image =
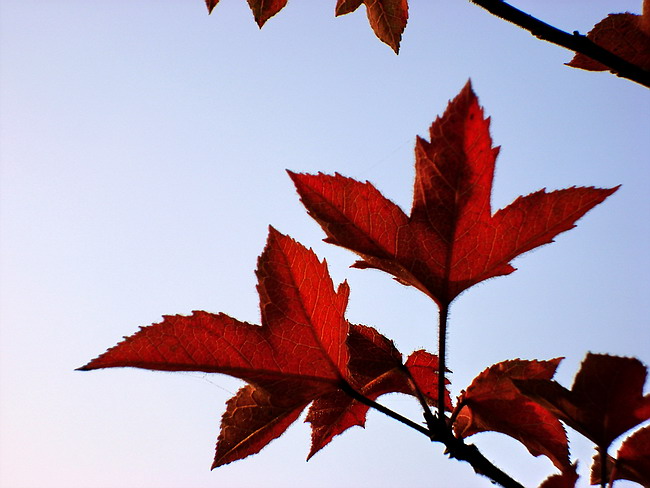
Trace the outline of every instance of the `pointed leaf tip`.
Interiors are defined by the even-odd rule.
[[[348,14],[355,11],[364,3],[368,19],[370,25],[377,38],[392,48],[396,54],[399,54],[400,43],[408,20],[408,0],[338,0],[335,10],[336,16]]]
[[[364,3],[363,0],[338,0],[335,9],[335,15],[339,16],[351,13],[358,9],[358,7]]]
[[[211,14],[213,10],[219,2],[219,0],[205,0],[206,6],[208,10],[208,14]]]
[[[259,28],[262,28],[266,21],[276,14],[286,6],[288,0],[248,0],[249,6],[253,12],[254,18]]]

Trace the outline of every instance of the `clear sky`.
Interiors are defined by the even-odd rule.
[[[429,299],[378,272],[348,269],[355,256],[322,242],[323,232],[305,213],[284,170],[339,173],[371,182],[408,211],[412,194],[413,144],[470,78],[492,124],[493,143],[500,146],[492,205],[496,209],[531,191],[587,185],[623,187],[554,243],[515,260],[516,273],[481,284],[460,296],[452,306],[448,355],[455,397],[482,369],[502,359],[566,357],[557,376],[568,387],[586,351],[634,356],[649,364],[650,214],[650,91],[625,79],[567,68],[570,52],[540,41],[465,1],[413,1],[399,57],[372,35],[363,10],[336,20],[333,1],[294,1],[259,31],[244,0],[223,0],[209,17],[202,0],[145,0],[83,1],[3,0],[0,6],[1,216],[0,486],[4,488],[361,487],[489,487],[468,465],[445,459],[438,444],[372,411],[365,429],[353,428],[307,462],[309,427],[299,421],[257,456],[209,471],[224,404],[241,383],[225,376],[118,369],[85,373],[73,371],[121,339],[166,314],[187,314],[196,309],[226,313],[243,321],[260,321],[253,271],[270,223],[328,260],[335,283],[347,278],[351,287],[349,320],[374,326],[391,338],[405,355],[422,346],[435,353],[437,309]],[[519,0],[514,4],[568,31],[586,31],[609,12],[640,11],[640,0]],[[499,434],[479,434],[472,438],[489,457],[529,487],[555,471],[548,459],[530,457],[522,445]],[[418,421],[421,417],[415,400],[394,394],[380,400]],[[585,473],[592,455],[590,443],[572,434],[572,452],[581,458],[580,473]]]

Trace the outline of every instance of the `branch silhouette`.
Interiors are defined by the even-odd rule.
[[[560,46],[572,51],[583,54],[597,61],[606,66],[617,76],[631,80],[644,86],[650,88],[650,73],[638,66],[629,62],[595,43],[577,31],[570,33],[563,31],[544,22],[531,15],[524,12],[501,0],[469,0],[473,3],[483,8],[496,16],[514,24],[523,29],[528,31],[537,38]]]

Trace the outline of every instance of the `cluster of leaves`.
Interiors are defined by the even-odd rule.
[[[492,146],[488,122],[469,82],[430,128],[430,139],[417,138],[415,192],[410,216],[381,194],[373,185],[338,175],[289,173],[306,208],[327,234],[326,241],[352,250],[361,258],[354,267],[380,269],[429,296],[441,308],[439,355],[419,349],[404,359],[393,343],[373,327],[349,323],[345,317],[349,288],[345,281],[335,288],[326,265],[310,250],[271,227],[257,270],[262,325],[247,324],[223,314],[195,312],[190,316],[166,316],[162,322],[145,327],[84,366],[82,370],[117,367],[131,367],[170,371],[199,371],[232,375],[248,383],[229,400],[222,421],[213,468],[254,454],[283,433],[309,405],[306,419],[312,426],[311,456],[353,425],[364,426],[368,409],[373,407],[446,446],[451,456],[471,463],[476,471],[505,486],[520,486],[463,440],[483,431],[497,431],[519,440],[533,456],[545,455],[561,471],[544,482],[544,487],[573,487],[577,478],[576,465],[571,463],[564,423],[593,441],[599,450],[592,476],[594,483],[626,479],[650,485],[650,426],[639,430],[624,442],[615,460],[607,454],[613,440],[650,418],[650,395],[643,396],[646,369],[637,359],[588,354],[569,391],[552,379],[561,358],[546,361],[514,359],[495,364],[479,374],[454,402],[448,394],[444,350],[447,309],[461,292],[484,280],[514,272],[509,261],[521,254],[548,242],[617,190],[577,187],[551,192],[542,190],[520,198],[493,214],[490,200],[497,149]],[[414,422],[376,402],[381,395],[394,392],[412,395],[422,406],[426,424]]]
[[[585,37],[576,32],[569,34],[547,24],[511,6],[502,0],[470,0],[492,13],[529,31],[538,38],[557,44],[576,52],[575,56],[567,65],[572,67],[595,71],[607,70],[650,87],[650,0],[643,0],[643,15],[638,15],[629,13],[611,14],[596,25]],[[366,8],[369,24],[378,38],[398,53],[402,36],[408,22],[408,0],[337,0],[335,11],[336,16],[352,13],[362,5]],[[260,28],[272,17],[286,6],[288,0],[247,0],[256,22]],[[215,8],[220,0],[205,0],[209,13]]]
[[[408,18],[408,0],[338,0],[335,9],[336,17],[354,12],[362,5],[366,7],[368,19],[371,27],[378,38],[398,53],[402,35],[406,27]],[[256,22],[260,28],[273,16],[286,6],[288,0],[247,0]],[[209,13],[213,10],[220,0],[205,0]]]

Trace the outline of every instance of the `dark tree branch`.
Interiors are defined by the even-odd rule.
[[[523,488],[525,487],[497,467],[481,453],[475,445],[471,444],[466,444],[462,438],[456,438],[448,426],[441,432],[436,432],[432,440],[442,442],[445,446],[449,457],[468,462],[473,468],[476,473],[488,477],[489,479],[505,488]]]
[[[433,442],[440,442],[445,445],[447,454],[452,458],[467,462],[472,466],[475,472],[489,478],[492,482],[500,485],[505,488],[525,488],[521,484],[497,467],[483,455],[475,445],[465,443],[463,439],[454,436],[450,426],[445,422],[440,422],[440,417],[433,419],[429,410],[425,407],[425,417],[427,421],[428,427],[418,424],[396,412],[382,405],[358,392],[348,383],[344,381],[339,385],[344,392],[359,402],[377,410],[425,435]]]
[[[528,31],[537,38],[550,42],[575,52],[584,54],[606,66],[616,75],[636,82],[650,89],[650,73],[636,65],[625,60],[596,44],[585,36],[580,34],[576,31],[572,34],[562,31],[512,6],[501,0],[469,0],[473,3],[482,7],[491,13]]]

